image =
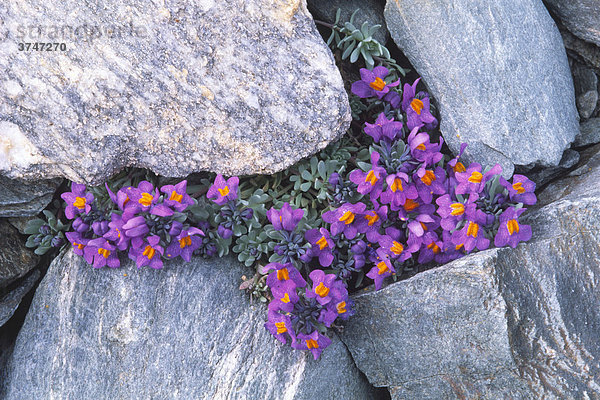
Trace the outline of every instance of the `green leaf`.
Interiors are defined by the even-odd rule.
[[[39,255],[43,255],[52,247],[48,246],[43,246],[36,248],[34,251],[35,254]]]
[[[301,176],[304,180],[308,181],[312,181],[313,177],[311,173],[307,170],[303,170],[301,174]]]
[[[336,12],[335,20],[334,25],[337,25],[341,17],[341,8],[338,8]]]
[[[342,55],[342,59],[344,60],[348,58],[354,49],[354,43],[352,43],[346,48]]]
[[[45,223],[42,219],[36,218],[37,219],[30,220],[27,224],[24,230],[25,235],[26,234],[36,234],[39,232],[39,228]]]
[[[317,166],[317,168],[318,172],[321,178],[326,179],[327,177],[327,167],[324,161],[320,160]]]
[[[311,185],[311,182],[306,182],[300,185],[300,189],[304,192],[306,192],[310,189]]]
[[[374,67],[374,61],[371,55],[368,50],[367,51],[364,47],[361,49],[361,53],[363,57],[364,58],[368,68],[371,69]]]
[[[355,63],[357,60],[360,53],[360,47],[358,47],[351,53],[350,59],[350,63]],[[359,45],[360,46],[360,42]]]

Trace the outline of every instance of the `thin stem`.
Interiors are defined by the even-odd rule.
[[[331,29],[334,29],[335,26],[334,25],[323,21],[317,20],[315,18],[314,22],[319,25],[321,25],[327,27]]]

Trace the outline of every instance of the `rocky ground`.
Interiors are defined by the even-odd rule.
[[[0,4],[0,65],[3,73],[0,89],[0,398],[199,398],[340,399],[555,398],[600,399],[600,113],[598,77],[600,73],[600,6],[591,0],[446,1],[419,3],[403,0],[357,2],[305,1],[171,2],[152,8],[134,0],[107,1],[103,9],[93,9],[73,0],[50,5],[36,0]],[[515,248],[489,249],[392,284],[377,292],[369,289],[354,296],[357,312],[319,360],[279,344],[264,329],[265,309],[238,290],[240,276],[249,272],[233,258],[173,262],[161,271],[137,270],[131,262],[119,269],[94,270],[69,250],[52,259],[38,256],[24,246],[23,224],[49,204],[63,178],[99,184],[125,166],[141,166],[166,176],[183,176],[202,169],[229,174],[275,172],[322,148],[344,132],[350,121],[348,98],[333,56],[316,29],[312,16],[331,23],[338,6],[346,19],[359,2],[363,10],[356,17],[386,26],[378,40],[395,42],[420,75],[438,104],[442,135],[453,151],[467,141],[467,160],[502,164],[506,173],[524,172],[538,183],[538,203],[524,222],[532,225],[533,239]],[[66,55],[38,56],[16,51],[18,24],[48,25],[49,19],[75,25],[84,20],[101,25],[127,20],[146,28],[148,36],[80,41]]]

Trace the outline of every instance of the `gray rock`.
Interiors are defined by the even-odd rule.
[[[584,40],[600,45],[600,9],[597,0],[544,0],[551,11],[556,14],[563,24],[574,34]]]
[[[31,273],[15,285],[11,285],[10,291],[0,297],[0,327],[4,325],[12,316],[20,304],[23,298],[34,286],[40,277],[41,273],[39,270],[33,270]]]
[[[590,118],[596,108],[598,100],[598,78],[592,69],[581,65],[574,61],[571,69],[573,77],[576,99],[576,104],[581,118],[586,119]]]
[[[536,0],[503,0],[491,2],[454,1],[416,2],[404,0],[388,0],[384,13],[391,36],[423,78],[433,96],[438,101],[441,118],[441,131],[451,150],[457,154],[462,141],[470,144],[465,153],[466,161],[477,161],[483,164],[501,163],[507,176],[513,172],[513,165],[533,165],[554,166],[558,164],[564,151],[573,140],[578,130],[573,84],[561,36],[543,4]]]
[[[120,398],[293,399],[373,399],[372,388],[357,369],[343,343],[337,337],[318,362],[311,355],[280,344],[264,329],[265,307],[261,304],[251,307],[247,295],[238,289],[240,276],[248,271],[231,257],[211,260],[195,259],[190,263],[172,261],[162,270],[136,269],[132,262],[117,270],[94,270],[70,250],[55,259],[37,290],[25,322],[18,336],[8,370],[6,384],[6,399],[38,398]]]
[[[600,118],[592,118],[580,124],[580,132],[576,137],[573,146],[577,147],[586,146],[591,144],[600,143]]]
[[[580,158],[580,155],[578,151],[571,149],[566,149],[561,160],[561,161],[557,167],[547,167],[537,168],[531,171],[525,172],[525,175],[530,179],[536,183],[537,187],[540,187],[561,176],[569,169],[575,166],[578,162]]]
[[[552,184],[541,194],[542,205],[521,222],[532,225],[534,238],[516,248],[493,249],[472,255],[389,286],[380,291],[356,296],[357,313],[349,322],[342,336],[359,367],[373,384],[389,386],[393,399],[428,398],[436,399],[461,398],[561,399],[565,398],[600,399],[600,343],[596,337],[600,327],[600,230],[600,145],[584,155],[586,160],[577,174]]]
[[[600,48],[592,43],[586,42],[578,38],[562,27],[560,30],[564,45],[569,55],[579,61],[579,62],[595,69],[597,73],[600,73]]]
[[[32,216],[37,214],[49,204],[53,197],[55,191],[62,181],[61,179],[47,180],[33,183],[20,180],[10,179],[0,175],[0,217],[13,217]]]
[[[330,23],[334,23],[337,10],[341,8],[341,16],[340,21],[344,22],[349,20],[352,14],[355,10],[359,9],[354,19],[355,26],[360,27],[366,20],[372,25],[378,24],[383,26],[372,36],[383,45],[386,43],[389,36],[386,26],[383,14],[384,6],[383,2],[376,0],[307,0],[307,4],[309,9],[315,18]]]
[[[24,276],[37,265],[39,257],[24,245],[24,241],[20,236],[17,230],[6,221],[0,219],[0,289],[4,288],[14,281]]]
[[[317,30],[302,0],[267,1],[263,0],[206,1],[174,0],[151,7],[139,0],[111,0],[95,6],[72,0],[49,4],[42,0],[27,0],[19,3],[3,2],[0,6],[0,70],[4,71],[0,84],[0,172],[12,178],[32,178],[62,176],[83,183],[98,184],[123,167],[132,165],[148,168],[163,176],[184,176],[194,171],[209,170],[226,174],[273,173],[324,147],[345,131],[351,120],[347,95],[332,55]],[[18,51],[19,42],[65,42],[67,51]]]

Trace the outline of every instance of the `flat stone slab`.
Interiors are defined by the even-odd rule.
[[[251,308],[247,294],[238,289],[241,274],[251,272],[231,257],[208,260],[194,258],[190,264],[180,261],[168,262],[163,270],[137,269],[131,261],[119,269],[95,270],[70,250],[55,259],[37,290],[10,360],[4,390],[6,399],[41,398],[97,398],[101,399],[142,398],[281,399],[375,399],[373,389],[356,367],[344,344],[337,337],[316,362],[309,353],[294,350],[277,342],[263,327],[267,311],[262,303]]]
[[[20,180],[10,179],[0,175],[0,217],[14,217],[33,216],[38,214],[49,204],[53,197],[55,191],[62,181],[61,179],[45,180],[33,183]]]
[[[596,0],[544,0],[550,10],[555,13],[567,28],[574,34],[582,39],[600,46],[600,9]]]
[[[196,2],[188,0],[168,1],[152,7],[140,0],[110,0],[94,6],[74,0],[50,3],[40,0],[21,1],[0,4],[0,70],[4,71],[0,83],[0,173],[12,178],[34,179],[62,176],[78,182],[98,185],[124,166],[146,167],[163,176],[185,176],[192,172],[206,170],[232,175],[276,172],[321,149],[344,133],[351,120],[347,95],[332,55],[317,30],[302,0],[245,0]],[[65,43],[66,50],[39,50],[19,51],[19,44],[30,42]]]
[[[38,264],[39,256],[35,255],[33,250],[27,248],[24,241],[17,230],[8,221],[0,219],[0,289],[4,288],[14,281],[24,276]]]
[[[560,161],[563,153],[578,132],[578,118],[571,75],[563,43],[555,24],[540,0],[503,0],[475,4],[468,0],[443,0],[428,2],[409,0],[388,0],[384,15],[392,38],[401,49],[421,76],[438,105],[441,118],[440,127],[444,139],[454,153],[458,153],[462,141],[469,144],[465,153],[467,162],[476,161],[485,165],[502,164],[506,176],[512,175],[513,165],[529,165],[556,166]]]

